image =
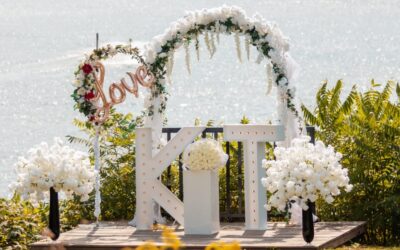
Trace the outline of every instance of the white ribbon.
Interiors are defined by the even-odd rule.
[[[274,78],[273,67],[271,62],[269,62],[271,61],[267,62],[266,66],[267,74],[267,79],[268,77],[267,82],[268,86],[267,87],[267,93],[265,94],[269,95],[272,89]]]
[[[305,133],[305,127],[303,123],[301,118],[296,116],[292,110],[287,107],[287,88],[290,88],[293,99],[291,100],[294,105],[298,111],[302,109],[300,109],[295,97],[295,90],[297,77],[299,70],[299,66],[287,51],[284,55],[284,67],[287,78],[289,82],[289,86],[279,86],[277,91],[278,95],[278,115],[280,123],[285,126],[285,142],[278,142],[277,145],[283,147],[289,147],[291,140]],[[298,115],[302,115],[300,111]]]
[[[100,128],[101,127],[97,126],[93,144],[94,149],[95,167],[95,177],[96,175],[95,184],[95,207],[94,214],[96,218],[96,224],[100,223],[99,222],[99,215],[101,214],[101,210],[100,206],[101,202],[100,184],[100,151],[99,140]]]

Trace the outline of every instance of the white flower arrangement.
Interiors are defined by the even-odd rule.
[[[228,159],[228,155],[224,153],[224,152],[220,144],[216,140],[210,139],[201,139],[189,145],[184,151],[182,161],[186,169],[194,171],[199,170],[216,170],[221,167],[225,165]]]
[[[332,146],[326,146],[320,141],[316,141],[315,145],[309,142],[311,137],[304,136],[293,139],[290,147],[286,148],[279,147],[275,148],[274,152],[276,160],[263,160],[263,167],[266,168],[267,177],[262,179],[262,183],[271,194],[266,206],[267,211],[274,207],[283,212],[289,200],[298,202],[302,209],[307,210],[306,200],[315,202],[318,197],[322,197],[327,203],[332,203],[335,196],[339,195],[343,189],[347,192],[351,191],[352,187],[349,183],[348,170],[341,165],[340,162],[342,155],[334,150]]]
[[[52,147],[44,142],[30,149],[26,158],[21,156],[16,164],[17,175],[17,181],[11,187],[25,199],[40,201],[44,200],[49,189],[53,187],[56,192],[64,192],[66,199],[71,198],[73,194],[80,196],[82,201],[88,200],[89,194],[93,189],[94,181],[94,172],[87,154],[83,152],[75,150],[65,145],[59,138],[55,138]]]

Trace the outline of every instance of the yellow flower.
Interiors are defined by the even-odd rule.
[[[164,225],[162,235],[165,246],[162,246],[161,249],[170,249],[177,250],[181,248],[182,246],[182,244],[180,240],[174,232],[169,228],[165,226]]]
[[[229,243],[229,248],[226,249],[235,250],[240,250],[241,248],[239,243],[235,241],[236,242],[234,242],[230,244]]]
[[[213,242],[206,246],[205,250],[240,250],[240,244],[237,242],[230,243],[220,242]]]
[[[158,248],[153,242],[149,241],[150,242],[147,242],[142,245],[137,247],[136,250],[158,250]]]
[[[219,243],[213,242],[206,246],[205,250],[216,250],[220,249],[220,247]]]
[[[178,250],[182,248],[183,246],[179,238],[174,232],[174,231],[166,226],[162,225],[162,237],[164,245],[160,247],[157,247],[154,243],[150,241],[136,248],[136,250]],[[241,250],[240,246],[238,242],[227,243],[223,242],[213,242],[206,246],[205,250]],[[129,250],[129,248],[127,248],[123,250]],[[161,227],[157,227],[157,229],[159,228]]]

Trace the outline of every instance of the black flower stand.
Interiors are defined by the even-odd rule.
[[[51,239],[56,241],[59,237],[60,233],[60,217],[59,212],[58,193],[54,190],[53,186],[51,189],[50,187],[50,201],[49,220],[49,224],[48,228],[52,232]]]
[[[313,202],[307,201],[307,206],[310,208],[307,210],[303,210],[302,213],[302,230],[303,238],[307,243],[311,243],[313,241],[314,235],[314,226],[313,215],[313,211],[315,211],[315,203]]]

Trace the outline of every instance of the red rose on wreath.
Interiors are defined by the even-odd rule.
[[[92,72],[93,70],[92,66],[89,64],[84,64],[81,69],[82,69],[85,74],[88,74]]]
[[[93,92],[94,91],[89,91],[91,92],[86,93],[84,97],[86,100],[90,100],[94,98],[95,96]]]

